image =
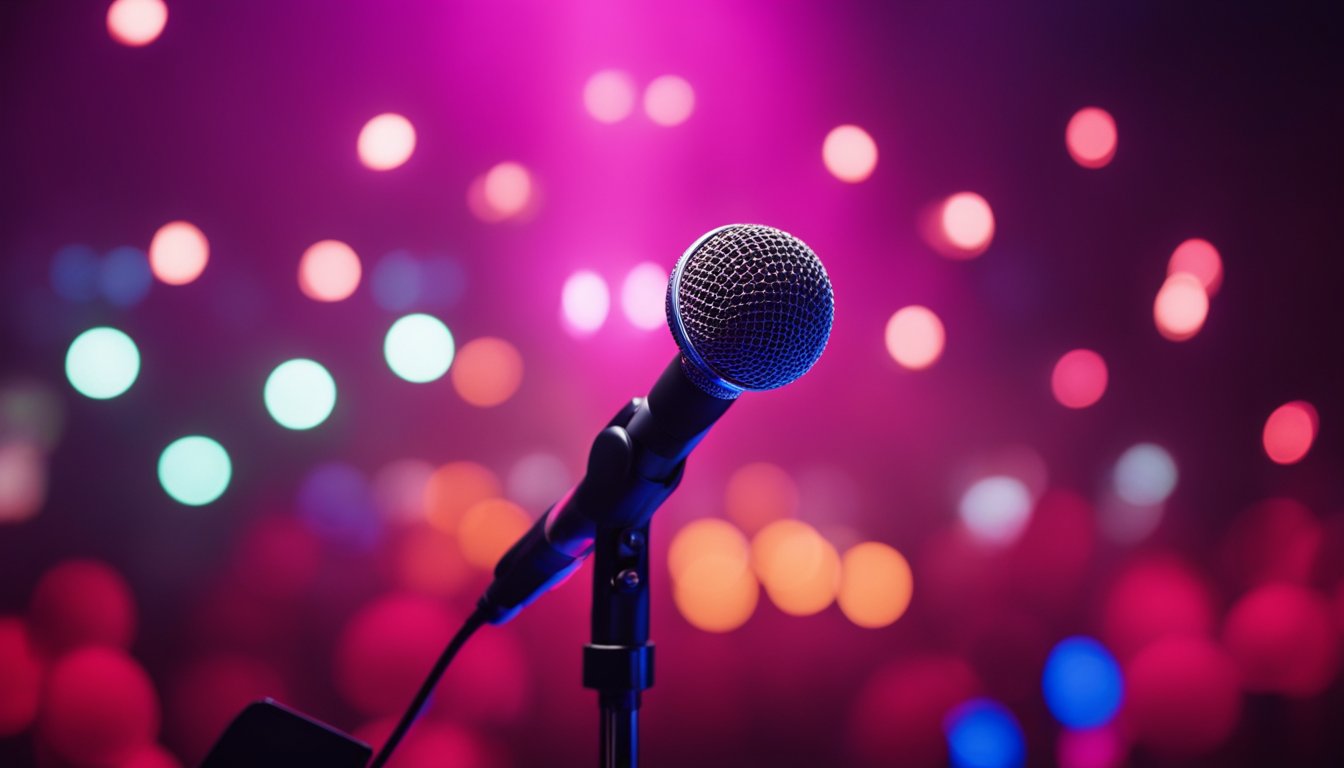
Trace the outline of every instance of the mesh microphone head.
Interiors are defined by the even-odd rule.
[[[806,373],[819,358],[829,338],[834,310],[832,286],[821,262],[808,246],[792,235],[767,226],[738,224],[718,228],[701,237],[679,260],[669,282],[667,312],[672,332],[682,353],[683,368],[694,383],[709,394],[722,399],[734,399],[743,391],[765,390],[784,386]]]

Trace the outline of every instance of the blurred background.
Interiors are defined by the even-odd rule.
[[[768,223],[801,237],[821,256],[834,283],[837,311],[831,344],[812,373],[782,391],[745,395],[690,459],[684,483],[653,523],[657,686],[644,697],[648,766],[1310,766],[1343,760],[1344,480],[1341,476],[1340,176],[1343,171],[1339,11],[1160,3],[397,2],[82,0],[0,4],[0,765],[147,768],[194,765],[241,706],[267,694],[378,745],[510,542],[579,476],[591,437],[629,397],[642,395],[675,351],[661,310],[668,270],[699,234],[728,222]],[[588,605],[587,568],[506,626],[482,630],[454,666],[393,765],[477,768],[595,763],[596,700],[579,679]]]

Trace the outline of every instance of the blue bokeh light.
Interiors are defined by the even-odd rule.
[[[383,309],[390,312],[403,312],[420,302],[422,287],[425,283],[425,278],[419,262],[412,254],[404,250],[397,250],[389,253],[375,266],[370,277],[371,290],[376,303]]]
[[[297,501],[300,517],[316,533],[326,539],[362,550],[369,551],[380,542],[382,532],[373,498],[372,491],[364,474],[353,466],[340,462],[330,462],[318,466],[309,472],[299,488]]]
[[[55,254],[51,263],[50,276],[52,287],[57,295],[69,301],[84,302],[91,300],[99,293],[99,268],[98,257],[92,249],[84,245],[74,244],[62,248]]]
[[[945,720],[945,729],[952,765],[956,768],[1018,768],[1025,763],[1025,740],[1021,727],[1012,713],[1000,704],[988,699],[980,698],[967,701],[952,711]]]
[[[1124,693],[1123,677],[1117,661],[1099,642],[1090,637],[1069,637],[1057,644],[1048,657],[1044,670],[1042,684],[1046,702],[1052,714],[1064,725],[1076,729],[1096,728],[1110,722],[1120,708]]]
[[[138,249],[130,246],[124,246],[113,250],[105,257],[99,271],[99,283],[103,296],[115,306],[128,307],[139,303],[147,294],[153,281],[153,277],[146,254]]]
[[[419,298],[425,307],[442,309],[454,307],[466,292],[467,282],[466,271],[460,261],[448,256],[433,255],[426,258],[421,265],[423,280]]]

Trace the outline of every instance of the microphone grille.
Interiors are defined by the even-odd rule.
[[[833,289],[821,261],[805,243],[786,232],[766,226],[741,224],[722,227],[706,235],[679,260],[670,282],[666,308],[675,338],[689,364],[686,368],[693,381],[716,397],[733,398],[742,390],[768,390],[788,384],[806,373],[820,356],[828,340],[834,313]]]

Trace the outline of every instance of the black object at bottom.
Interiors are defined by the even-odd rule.
[[[321,766],[325,768],[364,768],[373,752],[370,747],[346,734],[286,707],[268,698],[249,705],[231,723],[203,761],[200,768],[293,768],[297,766]]]

